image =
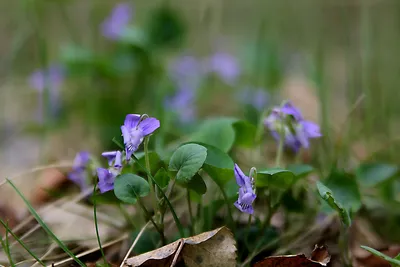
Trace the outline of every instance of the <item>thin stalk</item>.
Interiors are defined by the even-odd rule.
[[[126,221],[130,223],[133,228],[134,229],[138,228],[137,227],[134,222],[131,218],[128,213],[123,206],[122,202],[119,206],[119,208],[123,216],[125,217]]]
[[[148,221],[142,228],[135,239],[133,243],[129,249],[126,255],[121,263],[120,267],[123,267],[125,262],[128,258],[135,246],[141,237],[148,225],[149,225],[150,221]]]
[[[19,237],[15,235],[5,222],[1,219],[0,218],[0,222],[6,230],[6,238],[7,240],[8,236],[7,232],[9,232],[13,237],[35,260],[43,266],[46,266],[43,261],[42,261],[27,247],[23,241],[19,239]],[[4,243],[4,241],[1,241],[1,243]]]
[[[186,193],[187,198],[187,202],[189,214],[191,223],[190,232],[193,237],[194,233],[194,219],[192,210],[190,196],[190,192],[188,188],[187,191],[187,195]]]
[[[30,212],[37,221],[49,236],[57,243],[60,248],[64,250],[64,252],[68,254],[79,266],[86,267],[86,265],[75,256],[62,241],[57,238],[57,237],[50,229],[40,216],[35,210],[30,203],[20,191],[13,183],[11,180],[7,179],[5,180],[8,182],[21,198],[24,202]]]
[[[10,250],[10,247],[8,235],[8,231],[6,230],[5,240],[4,242],[1,238],[0,241],[1,245],[9,261],[9,264],[13,267],[15,266],[15,264],[12,258]]]
[[[141,164],[135,155],[132,155],[132,157],[136,162],[141,169],[146,172],[148,176],[149,176],[160,191],[162,193],[163,197],[165,200],[170,209],[175,222],[181,236],[183,239],[184,235],[183,227],[176,213],[169,200],[163,191],[162,188],[157,182],[151,174],[150,171]]]
[[[276,156],[275,165],[277,167],[279,167],[281,165],[281,161],[283,152],[284,144],[284,139],[285,137],[283,133],[283,130],[281,129],[279,134],[280,136],[278,144],[278,148]]]
[[[97,217],[96,198],[93,198],[93,208],[94,220],[96,235],[100,251],[105,265],[109,264],[107,262],[107,261],[103,248],[102,248],[100,236],[99,234],[98,223]],[[97,184],[95,182],[94,185],[93,194],[96,194],[96,188]]]
[[[154,227],[160,235],[161,241],[164,246],[166,244],[166,240],[163,232],[157,224],[153,219],[151,215],[148,211],[144,204],[143,203],[140,197],[135,193],[135,194],[137,198],[137,202],[142,209],[145,214],[146,218],[147,219],[152,223]]]
[[[255,139],[256,143],[258,143],[260,142],[263,135],[264,129],[264,118],[268,115],[268,111],[266,108],[260,115],[256,131]]]
[[[234,232],[235,229],[235,226],[233,217],[230,203],[229,202],[228,198],[224,189],[220,184],[216,182],[216,183],[222,194],[225,202],[227,206],[229,221],[230,226],[231,224],[231,228]]]
[[[150,163],[148,147],[149,139],[150,137],[146,136],[144,142],[144,146],[145,160],[146,168],[149,172],[148,171],[148,180],[150,188],[150,197],[153,205],[154,213],[155,214],[157,214],[158,209],[157,202],[158,204],[157,198],[155,194],[154,186],[151,178],[149,175],[151,172]]]

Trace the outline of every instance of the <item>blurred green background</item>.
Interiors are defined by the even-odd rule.
[[[0,48],[1,58],[0,73],[2,80],[0,94],[0,142],[2,161],[6,166],[25,164],[29,165],[72,157],[76,151],[83,149],[102,150],[112,145],[111,138],[119,134],[119,128],[126,113],[147,113],[169,123],[167,139],[185,133],[191,126],[182,126],[178,132],[165,114],[162,100],[177,88],[167,74],[170,61],[185,53],[204,58],[218,51],[229,52],[237,58],[242,71],[240,78],[235,84],[228,85],[213,77],[206,77],[207,81],[198,90],[196,104],[198,118],[223,115],[245,117],[249,114],[236,96],[244,87],[261,88],[271,93],[267,108],[279,103],[281,99],[290,99],[301,108],[307,117],[321,123],[324,138],[319,149],[332,161],[339,155],[346,166],[350,159],[367,159],[376,158],[395,161],[398,155],[396,147],[399,108],[398,97],[400,62],[396,57],[400,41],[400,1],[376,1],[369,0],[357,1],[254,1],[212,0],[127,1],[134,9],[131,25],[148,35],[147,41],[140,40],[140,34],[134,35],[126,45],[108,39],[101,35],[100,26],[118,1],[104,0],[75,1],[71,0],[20,0],[0,2]],[[55,117],[50,114],[50,97],[44,93],[44,122],[38,123],[35,119],[40,97],[27,81],[32,72],[55,63],[68,65],[68,75],[62,84],[61,99],[61,110]]]

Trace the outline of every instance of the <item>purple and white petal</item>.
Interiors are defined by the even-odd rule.
[[[246,182],[246,180],[249,180],[249,178],[245,175],[237,164],[235,164],[234,167],[234,172],[237,184],[241,187],[245,186]]]
[[[122,154],[119,150],[118,152],[117,150],[115,158],[114,167],[118,169],[122,168]]]
[[[121,125],[121,130],[124,142],[125,145],[129,143],[130,143],[130,138],[131,140],[130,133],[130,132],[127,127],[123,125],[122,127]]]
[[[160,121],[155,118],[147,118],[145,119],[139,123],[139,127],[144,137],[152,133],[157,129],[160,127]]]
[[[282,112],[288,115],[292,115],[296,121],[304,120],[303,119],[303,117],[299,109],[298,109],[292,104],[293,103],[289,101],[285,103],[281,109],[281,113]]]
[[[128,130],[129,131],[137,127],[140,121],[141,117],[141,115],[137,114],[128,114],[125,119],[124,124],[124,125]]]
[[[85,168],[88,163],[90,159],[90,153],[86,151],[82,151],[78,153],[77,154],[74,160],[73,164],[73,168],[76,169],[81,168]]]
[[[317,124],[313,122],[309,121],[302,121],[301,124],[307,137],[310,138],[317,138],[322,136],[321,132],[320,131],[320,126]]]
[[[117,151],[109,151],[107,152],[103,152],[101,155],[107,159],[108,161],[109,166],[111,166],[113,161],[115,160],[117,153]]]

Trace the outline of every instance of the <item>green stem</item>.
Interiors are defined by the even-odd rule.
[[[191,223],[190,232],[193,237],[194,233],[194,219],[191,205],[190,196],[190,192],[188,188],[187,191],[187,195],[186,193],[187,198],[187,202],[189,214]]]
[[[145,159],[146,168],[148,171],[148,180],[150,188],[150,197],[152,201],[154,212],[154,214],[157,214],[158,208],[157,203],[158,203],[156,195],[154,190],[154,186],[151,177],[151,172],[149,154],[148,148],[149,138],[151,137],[145,137],[144,143],[144,147]]]
[[[278,145],[278,149],[276,157],[275,166],[278,167],[281,165],[281,161],[283,152],[284,142],[284,135],[283,137],[281,133],[280,136],[280,137]]]
[[[163,232],[157,224],[153,219],[151,215],[146,208],[141,199],[140,196],[136,195],[138,204],[139,204],[145,214],[146,218],[147,219],[151,221],[154,227],[160,235],[161,241],[164,246],[166,244],[166,240]]]
[[[96,233],[96,235],[99,247],[105,266],[106,265],[108,264],[105,255],[104,251],[102,247],[100,236],[99,234],[98,223],[97,217],[96,198],[93,198],[93,205],[94,221]],[[96,188],[97,184],[95,182],[94,185],[93,194],[96,194]]]
[[[225,202],[227,206],[228,211],[229,223],[231,226],[231,230],[233,231],[235,230],[235,226],[233,217],[230,203],[229,202],[228,198],[225,191],[222,186],[218,183],[216,183],[220,190],[223,196]]]
[[[256,131],[255,139],[256,143],[259,143],[261,140],[264,130],[264,118],[268,115],[268,111],[266,108],[260,115]]]
[[[120,202],[119,208],[123,216],[125,217],[126,221],[130,223],[133,228],[133,229],[137,229],[137,227],[131,217],[123,206],[122,202],[121,204]]]
[[[9,264],[13,267],[15,266],[15,264],[12,258],[10,250],[9,238],[8,237],[9,231],[6,230],[5,240],[4,242],[2,237],[0,240],[0,241],[2,248],[3,248],[6,255],[9,261]],[[8,224],[7,225],[8,227]]]
[[[135,155],[132,155],[132,157],[137,163],[140,168],[147,173],[157,187],[160,191],[167,204],[170,209],[177,227],[182,238],[184,237],[184,234],[183,227],[176,213],[169,200],[166,196],[161,187],[154,178],[151,174],[150,171],[141,164]]]
[[[342,257],[343,263],[344,266],[348,267],[352,266],[351,261],[351,259],[349,253],[349,246],[348,248],[349,242],[349,234],[348,227],[342,224],[340,238],[339,242],[339,246],[341,250]]]

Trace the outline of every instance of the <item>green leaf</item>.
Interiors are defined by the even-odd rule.
[[[202,195],[206,193],[207,189],[206,185],[203,179],[200,175],[196,173],[190,181],[186,183],[181,183],[177,182],[180,184],[184,187],[192,190],[197,193],[197,194]]]
[[[193,134],[190,140],[196,142],[201,142],[218,148],[224,152],[228,152],[234,144],[235,138],[235,131],[232,124],[236,121],[236,119],[228,118],[214,118],[206,120],[199,128],[198,131]]]
[[[139,47],[144,48],[147,46],[148,42],[148,37],[144,31],[140,28],[133,26],[132,26],[125,28],[121,35],[119,39],[120,42],[125,43]]]
[[[257,172],[256,188],[257,187],[265,187],[281,189],[285,190],[290,188],[290,187],[293,183],[295,178],[295,174],[292,172],[288,170],[280,169],[276,169],[262,170]]]
[[[380,163],[372,164],[361,164],[356,171],[357,178],[361,185],[371,187],[375,186],[383,182],[388,180],[394,176],[399,170],[397,166],[389,164]]]
[[[400,252],[394,259],[396,260],[400,260]]]
[[[165,189],[168,185],[170,180],[170,178],[167,171],[164,168],[160,168],[154,177],[154,178],[157,182],[161,188]]]
[[[134,248],[134,252],[139,255],[140,254],[153,250],[157,248],[157,243],[160,242],[160,236],[157,232],[148,230],[147,230],[142,233],[142,234],[141,238],[137,241],[137,243]],[[141,229],[137,229],[139,230],[134,231],[131,238],[132,242],[135,240]]]
[[[348,227],[350,226],[351,222],[350,217],[348,212],[343,206],[340,202],[338,202],[333,193],[329,188],[322,183],[318,181],[317,184],[318,193],[332,209],[336,210],[339,214],[342,222]]]
[[[148,156],[149,154],[149,158],[151,173],[154,174],[158,171],[162,164],[162,162],[159,156],[156,152],[152,151],[149,151]],[[134,162],[133,165],[135,171],[139,171],[141,169],[138,164],[146,165],[145,162],[145,156],[144,152],[138,152],[140,153],[135,153],[136,156],[139,160],[139,164],[138,162]]]
[[[367,246],[362,246],[360,247],[375,255],[387,261],[393,265],[394,266],[400,266],[400,260],[397,259],[398,256],[395,258],[394,259],[374,249]]]
[[[169,167],[169,171],[176,171],[177,173],[176,177],[177,181],[184,182],[189,182],[192,177],[197,173],[204,163],[206,159],[207,155],[207,149],[201,145],[193,144],[187,144],[178,148],[173,154],[170,160]]]
[[[362,203],[361,202],[361,197],[357,182],[354,176],[344,172],[338,171],[333,171],[325,181],[326,186],[332,190],[336,200],[343,204],[344,208],[353,212],[357,212],[360,208]]]
[[[135,204],[138,197],[143,197],[149,195],[150,189],[148,182],[143,178],[137,175],[130,173],[126,173],[128,174],[123,174],[118,176],[115,181],[114,186],[114,191],[117,198],[126,203]]]
[[[234,179],[234,173],[233,169],[224,169],[216,168],[210,165],[205,165],[204,164],[203,169],[218,185],[222,186],[226,184],[229,180]]]
[[[254,147],[255,143],[257,128],[255,125],[250,123],[246,121],[240,120],[242,121],[238,121],[233,124],[233,127],[235,131],[235,145],[245,147]]]
[[[115,195],[114,191],[113,190],[100,194],[93,194],[90,198],[91,201],[96,203],[96,205],[99,204],[106,204],[117,205],[121,203],[121,202]]]
[[[315,170],[314,169],[312,166],[305,164],[292,164],[287,167],[287,169],[295,174],[297,179],[300,179],[306,176]]]

